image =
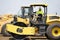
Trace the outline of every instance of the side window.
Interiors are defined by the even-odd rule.
[[[27,7],[25,10],[25,11],[24,15],[28,15],[29,11]]]
[[[24,15],[27,19],[28,18],[29,8],[25,8],[24,11],[25,9]]]

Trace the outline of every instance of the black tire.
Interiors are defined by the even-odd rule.
[[[60,28],[60,24],[58,24],[54,23],[54,24],[48,26],[47,31],[46,29],[46,34],[47,38],[54,40],[59,40],[60,38],[60,36],[56,37],[57,36],[53,36],[52,31],[53,28],[57,26],[58,27]]]
[[[23,35],[12,34],[12,36],[16,39],[23,39],[27,36]]]
[[[12,33],[10,34],[16,39],[23,39],[27,36],[24,35],[20,35]],[[17,26],[27,27],[27,25],[21,22],[16,22],[18,23],[13,24]]]
[[[6,25],[7,24],[3,25],[1,32],[3,35],[4,36],[11,36],[6,30]]]

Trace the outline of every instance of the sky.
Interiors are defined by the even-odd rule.
[[[11,14],[17,14],[19,10],[21,7],[22,6],[27,6],[31,4],[34,4],[39,3],[37,4],[41,3],[45,3],[48,4],[48,13],[51,14],[55,14],[57,12],[59,16],[60,14],[60,0],[0,0],[0,15],[4,14],[8,14],[6,13]]]

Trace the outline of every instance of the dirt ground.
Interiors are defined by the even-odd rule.
[[[10,37],[2,36],[2,34],[0,34],[0,40],[14,40],[13,37]],[[49,40],[47,39],[36,39],[39,40]]]
[[[1,35],[3,34],[0,34],[0,40],[11,40],[9,39],[13,37],[6,37]]]

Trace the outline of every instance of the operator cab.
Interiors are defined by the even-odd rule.
[[[37,15],[36,13],[39,9],[40,8],[41,8],[43,12],[42,21],[41,23],[45,24],[46,23],[47,15],[47,5],[45,4],[32,4],[34,5],[30,5],[30,15],[35,15],[35,21],[37,18],[36,19]],[[30,20],[31,20],[31,19],[30,18]]]
[[[31,24],[30,25],[37,27],[39,29],[39,32],[38,32],[39,34],[45,34],[46,26],[48,25],[46,24],[46,19],[47,19],[47,5],[46,4],[33,4],[33,5],[30,5],[30,11],[29,11],[30,17],[31,17],[31,15],[35,15],[33,18],[33,19],[30,18],[30,22]],[[42,21],[39,20],[39,21],[38,20],[37,21],[35,21],[38,18],[36,14],[36,11],[39,10],[40,7],[43,11]],[[33,20],[35,18],[35,20]],[[36,8],[36,9],[35,9]],[[36,17],[37,17],[37,18]]]

